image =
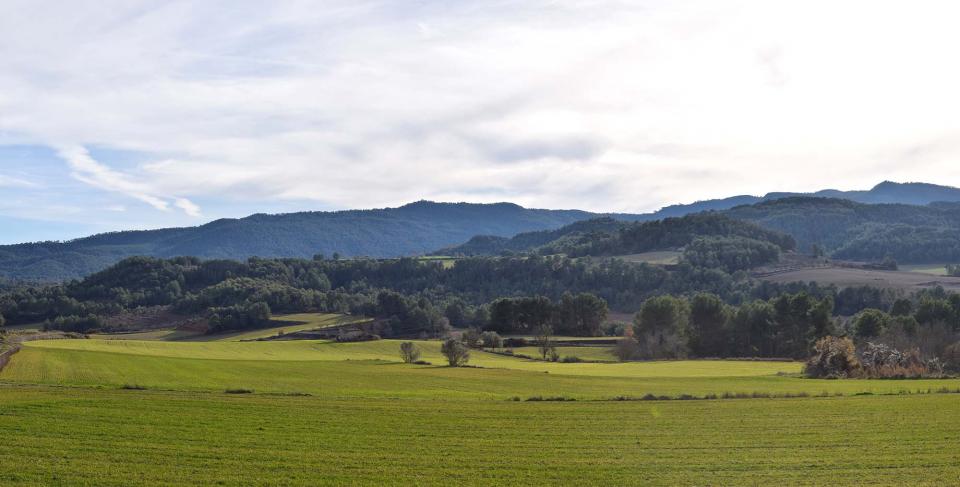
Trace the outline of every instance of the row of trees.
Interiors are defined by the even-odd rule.
[[[489,321],[484,328],[501,333],[512,334],[528,333],[544,326],[549,326],[561,334],[576,336],[597,336],[601,334],[601,326],[609,315],[606,301],[590,293],[582,293],[575,295],[566,292],[556,303],[543,296],[497,299],[489,305]]]
[[[637,358],[678,358],[690,355],[700,357],[806,357],[810,348],[816,339],[832,332],[835,326],[831,313],[833,306],[831,298],[817,299],[805,293],[785,294],[769,301],[757,300],[738,306],[727,305],[717,295],[700,293],[689,298],[664,295],[647,300],[636,315],[629,335],[618,345],[616,354],[622,359]]]

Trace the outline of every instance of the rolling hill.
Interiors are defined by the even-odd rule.
[[[329,256],[335,253],[345,256],[393,257],[416,255],[464,241],[477,234],[509,236],[525,231],[554,229],[570,223],[600,216],[586,211],[529,209],[510,203],[483,204],[439,203],[421,201],[396,208],[326,212],[305,212],[275,215],[257,214],[242,219],[220,219],[198,227],[107,233],[65,242],[47,242],[0,246],[0,277],[10,280],[51,281],[81,277],[103,269],[126,257],[140,255],[156,257],[191,256],[206,258],[246,259],[251,256],[270,257],[310,257],[321,252]],[[627,220],[636,219],[638,215],[609,215]]]

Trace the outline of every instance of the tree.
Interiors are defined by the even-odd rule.
[[[890,323],[890,316],[882,311],[875,309],[867,309],[860,312],[854,319],[853,326],[854,334],[858,337],[864,338],[869,337],[874,337],[878,336],[886,330]]]
[[[503,338],[497,333],[493,331],[487,331],[483,332],[481,337],[483,346],[489,348],[495,349],[499,349],[503,347]]]
[[[715,356],[721,356],[725,354],[724,347],[726,339],[724,326],[727,318],[726,306],[718,296],[707,293],[701,293],[694,296],[690,301],[690,311],[688,335],[688,346],[694,354],[701,357]]]
[[[466,364],[468,361],[470,356],[470,352],[468,347],[460,341],[453,338],[449,338],[441,345],[441,352],[448,361],[449,366],[454,367],[459,367]]]
[[[6,326],[5,325],[5,323],[6,321],[3,315],[1,313],[0,315],[0,327]]]
[[[576,336],[596,336],[601,335],[601,326],[608,316],[608,307],[606,301],[590,293],[580,293],[575,296],[568,292],[563,294],[557,308],[558,333]]]
[[[633,359],[640,352],[640,344],[631,336],[619,338],[611,352],[621,362],[627,361]]]
[[[552,340],[553,334],[553,329],[548,325],[541,325],[535,329],[535,342],[543,360],[547,359],[548,355],[555,351],[555,347]]]
[[[946,369],[952,372],[960,372],[960,342],[956,342],[946,347],[946,348],[942,356]]]
[[[470,348],[480,348],[482,344],[482,338],[481,334],[479,330],[475,328],[470,328],[463,332],[461,337],[463,342]]]
[[[634,318],[634,336],[641,345],[642,353],[652,358],[678,358],[686,355],[687,348],[684,337],[687,328],[688,312],[686,300],[666,295],[652,298],[645,301]]]
[[[400,346],[400,353],[401,357],[405,363],[413,363],[419,360],[421,356],[421,352],[418,346],[412,342],[403,342]]]
[[[893,304],[891,308],[890,314],[893,316],[907,316],[911,314],[913,310],[913,306],[912,302],[908,299],[904,298],[898,298]]]

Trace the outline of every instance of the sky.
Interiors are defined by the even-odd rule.
[[[104,231],[196,225],[218,218],[280,212],[397,206],[416,200],[488,202],[509,201],[530,207],[643,213],[671,204],[742,194],[825,189],[866,189],[883,180],[918,181],[960,186],[960,68],[955,51],[960,42],[957,2],[814,1],[393,1],[84,1],[3,0],[0,4],[0,243],[71,238]]]

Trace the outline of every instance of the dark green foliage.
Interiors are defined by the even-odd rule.
[[[890,258],[901,263],[960,261],[960,212],[952,205],[913,206],[902,204],[866,204],[840,199],[794,197],[734,208],[725,212],[727,216],[756,223],[763,227],[787,233],[795,238],[799,248],[805,249],[817,246],[835,258],[878,262]]]
[[[689,305],[690,309],[689,324],[687,331],[689,349],[695,355],[701,357],[716,357],[724,355],[726,343],[724,327],[728,318],[728,308],[718,296],[706,293],[699,293],[690,299]]]
[[[240,305],[209,308],[209,324],[208,333],[218,333],[233,330],[239,330],[260,328],[268,325],[271,315],[270,307],[264,302],[259,301]]]
[[[607,303],[593,294],[583,293],[575,295],[564,293],[560,300],[556,303],[543,296],[516,298],[500,298],[490,304],[490,319],[487,328],[500,333],[530,333],[544,326],[549,326],[560,334],[575,336],[599,336],[601,326],[606,319],[608,312]]]
[[[780,251],[794,248],[793,239],[785,234],[764,229],[754,224],[729,218],[717,213],[702,213],[676,218],[634,223],[621,222],[607,218],[575,223],[554,231],[523,233],[509,239],[493,239],[481,236],[461,246],[440,250],[438,254],[495,255],[508,251],[514,253],[526,252],[544,255],[563,254],[571,256],[601,256],[620,255],[684,247],[702,237],[717,237],[725,240],[703,242],[690,256],[696,265],[702,265],[701,261],[718,260],[717,253],[720,261],[713,267],[747,268],[754,262],[766,263],[776,259]]]
[[[16,280],[37,281],[57,281],[85,276],[105,268],[127,257],[138,255],[161,257],[190,255],[206,259],[246,259],[250,256],[311,258],[319,253],[342,256],[394,257],[419,254],[465,241],[475,235],[511,236],[521,232],[552,229],[597,215],[584,211],[526,209],[510,203],[485,204],[439,203],[420,201],[397,208],[324,212],[308,212],[274,215],[259,214],[240,219],[221,219],[199,227],[110,233],[64,242],[49,242],[0,246],[0,277]],[[621,218],[633,219],[633,215],[617,215]]]
[[[862,311],[854,318],[853,325],[853,329],[856,336],[861,338],[878,336],[886,330],[890,324],[892,318],[888,314],[876,309],[867,309]]]
[[[67,316],[57,316],[54,320],[45,322],[44,326],[44,330],[57,330],[69,332],[85,333],[102,329],[104,324],[101,318],[95,315],[78,316],[72,315]]]
[[[772,243],[743,237],[698,237],[685,247],[683,257],[686,262],[698,267],[719,268],[731,273],[740,270],[745,270],[778,261],[781,248]]]

